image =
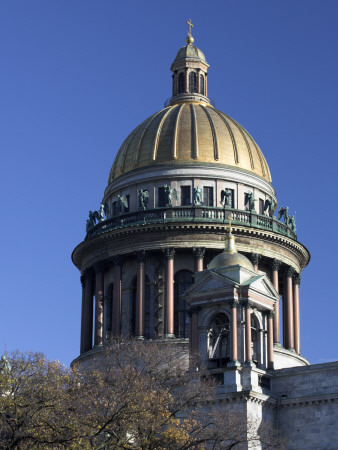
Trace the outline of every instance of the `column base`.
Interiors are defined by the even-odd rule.
[[[279,348],[284,348],[282,346],[279,342],[275,342],[273,345],[274,347]]]
[[[256,364],[252,361],[247,361],[244,363],[244,367],[256,367]]]
[[[173,334],[166,334],[165,333],[164,338],[171,338],[169,339],[175,338],[175,335]]]
[[[135,336],[135,338],[133,339],[138,340],[142,340],[146,339],[142,336]]]
[[[234,361],[229,361],[231,362],[227,363],[227,367],[237,367],[241,366],[240,362],[237,360],[232,360]]]

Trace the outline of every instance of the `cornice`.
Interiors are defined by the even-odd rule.
[[[200,243],[194,238],[191,243],[191,248],[199,246],[209,249],[224,249],[223,237],[227,224],[203,223],[182,223],[178,222],[172,223],[160,223],[139,225],[114,229],[85,240],[74,249],[72,256],[72,260],[77,267],[81,267],[81,260],[88,251],[92,252],[109,243],[114,242],[132,235],[139,235],[157,232],[163,232],[163,237],[157,241],[147,242],[141,239],[139,246],[135,245],[131,249],[126,248],[123,241],[123,249],[116,248],[116,254],[128,254],[140,250],[161,250],[167,247],[170,241],[170,247],[183,248],[190,247],[186,240],[182,242],[176,235],[180,234],[195,233],[209,234],[218,233],[220,239],[212,241],[204,240]],[[237,238],[246,237],[253,239],[249,244],[238,242],[236,244],[238,251],[248,253],[257,253],[263,256],[273,259],[277,257],[285,264],[292,267],[298,272],[306,266],[310,259],[310,254],[304,245],[288,237],[269,231],[254,228],[238,226],[233,226],[233,232]],[[280,245],[294,254],[296,258],[301,262],[298,266],[291,257],[267,249],[260,245],[262,241],[267,241],[278,246]]]

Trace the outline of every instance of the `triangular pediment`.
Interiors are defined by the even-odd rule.
[[[254,289],[255,291],[268,296],[278,299],[279,295],[271,282],[265,274],[263,274],[256,277],[251,280],[249,280],[244,284],[250,286],[250,289]]]
[[[195,293],[199,293],[212,291],[216,291],[220,289],[224,290],[232,289],[236,286],[239,286],[234,281],[223,276],[217,273],[210,271],[206,271],[195,274],[195,281],[193,285],[185,291],[185,296],[194,296]]]

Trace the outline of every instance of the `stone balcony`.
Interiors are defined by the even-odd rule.
[[[260,229],[277,233],[295,240],[297,240],[297,235],[291,228],[274,217],[258,214],[254,211],[246,211],[232,208],[212,207],[192,205],[193,206],[172,206],[162,207],[140,211],[124,213],[120,215],[99,222],[87,232],[86,239],[116,229],[134,226],[157,223],[180,223],[184,222],[193,223],[205,223],[228,224],[230,215],[232,225]]]

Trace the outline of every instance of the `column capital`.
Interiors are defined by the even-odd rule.
[[[295,284],[300,285],[301,281],[301,274],[298,274],[296,271],[293,275],[293,279]]]
[[[277,259],[273,259],[270,263],[270,267],[273,271],[274,270],[278,271],[282,263],[281,261]]]
[[[193,250],[193,254],[196,258],[197,257],[203,258],[205,254],[205,248],[201,247],[194,247]]]
[[[93,267],[95,272],[96,273],[100,273],[104,272],[106,268],[106,264],[102,261],[100,262],[94,263]]]
[[[83,279],[86,280],[91,279],[93,276],[94,272],[92,267],[85,269],[82,275]]]
[[[244,301],[242,301],[242,306],[246,309],[253,309],[254,307],[254,305],[252,301],[248,300]]]
[[[261,258],[261,255],[256,253],[251,253],[251,261],[253,265],[258,265],[259,262]]]
[[[201,309],[201,307],[199,306],[191,306],[188,311],[188,313],[190,317],[194,314],[197,314]]]
[[[268,311],[267,313],[267,317],[268,319],[272,319],[274,318],[275,312],[271,310],[272,311]]]
[[[144,262],[146,258],[146,254],[145,250],[140,250],[142,251],[139,251],[135,253],[137,258],[138,262]]]
[[[164,255],[169,259],[174,257],[175,253],[175,249],[173,247],[170,247],[163,249]]]
[[[85,286],[86,278],[85,274],[83,274],[80,276],[80,281],[83,288]]]
[[[239,304],[240,304],[238,300],[232,300],[234,301],[230,302],[230,307],[233,308],[237,308]]]
[[[293,277],[295,273],[295,269],[293,267],[289,266],[285,271],[285,275],[288,277]]]
[[[112,265],[113,264],[115,266],[122,266],[123,262],[123,257],[119,255],[116,255],[111,258]]]

